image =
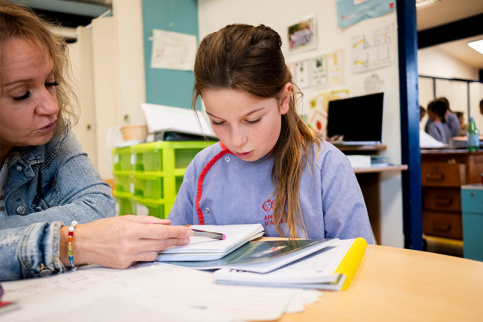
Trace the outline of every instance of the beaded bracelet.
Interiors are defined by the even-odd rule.
[[[68,244],[67,246],[68,250],[68,258],[71,270],[74,271],[77,269],[77,268],[74,261],[73,252],[73,248],[72,244],[74,231],[76,226],[79,223],[76,221],[72,221],[72,222],[69,228],[68,239],[67,238]]]

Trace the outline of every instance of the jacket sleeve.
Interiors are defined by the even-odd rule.
[[[59,258],[60,227],[62,226],[62,222],[54,222],[50,224],[46,223],[36,223],[24,228],[4,229],[0,231],[0,280],[5,281],[42,276],[46,276],[55,273],[60,273],[66,271],[65,267],[62,263]]]
[[[337,149],[334,148],[325,153],[321,168],[322,188],[322,204],[323,208],[326,238],[336,238],[347,239],[361,237],[365,239],[369,244],[373,244],[373,236],[364,199],[358,182],[349,161],[345,155]]]
[[[82,224],[102,218],[115,216],[115,203],[109,185],[103,181],[99,174],[90,161],[73,134],[70,131],[66,138],[62,141],[55,157],[48,166],[52,172],[49,176],[54,178],[53,184],[43,182],[46,176],[41,168],[32,170],[35,174],[35,178],[13,190],[11,196],[7,196],[5,200],[8,216],[0,217],[0,227],[4,229],[9,228],[26,227],[33,223],[60,221],[67,225],[75,220]],[[28,214],[24,215],[17,214],[18,207],[29,209]]]

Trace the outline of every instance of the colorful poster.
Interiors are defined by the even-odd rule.
[[[394,11],[396,5],[395,0],[337,0],[338,28],[344,28],[355,24],[366,19],[377,17],[388,13]]]
[[[392,26],[388,24],[388,26],[363,33],[351,38],[352,46],[351,45],[352,70],[353,73],[361,72],[372,69],[379,68],[391,65],[393,61],[392,46]]]
[[[315,20],[314,16],[309,16],[288,27],[288,37],[289,51],[292,52],[298,51],[297,52],[309,50],[316,48],[316,33]]]

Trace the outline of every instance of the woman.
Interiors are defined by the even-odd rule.
[[[65,43],[53,35],[44,23],[27,8],[0,0],[0,237],[0,281],[48,275],[76,268],[76,264],[93,263],[109,267],[124,268],[138,261],[154,260],[160,250],[173,245],[185,245],[192,233],[189,228],[166,226],[170,222],[151,217],[138,217],[132,216],[108,218],[115,215],[115,204],[109,187],[101,178],[92,165],[70,129],[69,119],[75,120],[75,96],[69,84],[69,65]],[[145,225],[148,223],[155,223],[163,225]]]
[[[205,37],[198,48],[194,67],[195,79],[193,108],[198,97],[202,97],[213,129],[221,142],[205,149],[198,154],[188,167],[174,205],[168,217],[175,224],[225,224],[262,223],[267,236],[305,237],[314,239],[364,237],[369,243],[373,242],[367,211],[361,191],[349,161],[336,147],[315,137],[297,113],[296,106],[298,92],[287,67],[281,49],[281,37],[269,27],[236,24],[227,26]]]

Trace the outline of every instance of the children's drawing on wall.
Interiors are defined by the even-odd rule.
[[[387,26],[369,31],[352,37],[351,55],[352,61],[352,72],[354,73],[366,71],[372,69],[384,67],[391,65],[393,61],[392,46],[392,25],[387,25]]]
[[[315,97],[311,99],[309,103],[310,105],[310,111],[311,115],[309,125],[311,129],[324,138],[326,134],[327,130],[327,113],[323,106],[323,98],[320,94]]]
[[[340,51],[335,52],[323,55],[310,59],[310,87],[319,87],[334,84],[341,83],[344,81],[343,62],[342,58],[344,53]]]
[[[329,91],[320,93],[310,99],[309,103],[310,107],[309,111],[308,120],[310,120],[308,125],[319,135],[325,139],[327,132],[328,102],[331,100],[345,98],[349,96],[349,89],[342,89],[344,90]]]
[[[309,50],[316,48],[316,35],[315,16],[308,16],[293,24],[288,27],[288,36],[289,52],[297,52]]]
[[[295,72],[293,75],[294,80],[296,85],[300,88],[305,88],[309,87],[309,61],[307,60],[302,60],[304,61],[299,61],[295,63]]]
[[[342,50],[327,54],[326,57],[328,73],[328,84],[333,84],[342,83],[344,80],[343,63],[343,52]]]
[[[338,27],[342,28],[350,26],[366,19],[372,18],[386,14],[395,10],[395,0],[337,0]]]
[[[194,60],[197,48],[197,41],[196,36],[187,34],[153,29],[152,45],[151,68],[182,70],[193,70],[194,64]]]
[[[364,80],[364,89],[366,94],[368,94],[382,92],[382,86],[384,82],[380,75],[376,73],[372,73],[371,75],[367,76]]]
[[[312,87],[317,87],[327,85],[326,55],[321,55],[310,60],[310,83]]]

